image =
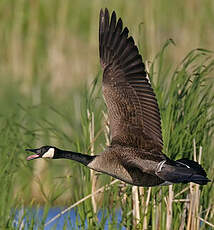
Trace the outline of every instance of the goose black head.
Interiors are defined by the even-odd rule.
[[[54,158],[54,155],[56,151],[56,148],[52,146],[42,146],[42,147],[35,149],[26,149],[26,151],[29,151],[34,153],[36,153],[27,157],[27,160],[31,160],[39,158]]]

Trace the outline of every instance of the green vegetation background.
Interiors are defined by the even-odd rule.
[[[202,163],[208,173],[209,178],[213,180],[214,166],[213,126],[214,122],[213,95],[213,54],[206,50],[214,50],[214,1],[210,0],[197,1],[165,0],[158,1],[134,0],[111,0],[107,1],[93,0],[89,1],[83,0],[50,0],[40,1],[18,0],[14,1],[0,0],[0,166],[0,228],[12,228],[12,217],[11,210],[26,206],[45,205],[46,210],[53,205],[68,206],[91,192],[91,182],[89,170],[73,162],[67,160],[51,161],[38,160],[33,162],[27,162],[25,148],[36,147],[47,144],[90,154],[90,135],[89,131],[90,119],[87,114],[94,112],[95,124],[95,153],[101,152],[104,148],[106,142],[104,134],[104,120],[103,111],[106,112],[101,90],[101,81],[102,75],[99,63],[98,52],[98,20],[100,8],[108,7],[110,11],[115,10],[129,29],[139,47],[143,58],[147,63],[161,110],[165,153],[175,159],[183,156],[193,159],[193,139],[199,152],[199,146],[203,146]],[[206,215],[206,210],[210,208],[207,218],[212,224],[214,220],[214,193],[212,183],[202,189],[200,198],[201,216]],[[106,209],[111,208],[112,213],[121,206],[122,200],[118,194],[118,185],[114,185],[98,202],[98,207]],[[90,200],[79,205],[78,212],[82,219],[92,220],[92,227],[96,222]],[[126,214],[132,209],[131,200],[131,187],[127,186],[123,191],[128,197],[124,212],[123,225],[131,226],[131,220]],[[184,204],[180,203],[173,206],[173,223],[179,225],[179,216]],[[110,182],[110,176],[99,176],[99,183],[98,187]],[[158,202],[162,202],[168,191],[167,187],[161,189],[163,193]],[[152,204],[152,200],[148,217],[148,221],[152,227]],[[177,193],[183,189],[183,185],[176,185],[174,188]],[[156,194],[160,194],[160,189],[154,188],[152,192],[156,199]],[[165,213],[163,208],[162,229],[164,229]],[[197,48],[204,48],[199,50],[191,51]]]

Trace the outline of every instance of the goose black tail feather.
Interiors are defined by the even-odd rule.
[[[177,159],[176,164],[179,166],[181,166],[194,169],[197,173],[205,177],[207,176],[206,172],[205,171],[200,164],[192,160],[190,160],[186,158],[183,158],[178,160]]]
[[[190,160],[186,158],[181,158],[183,159],[178,160],[175,162],[176,164],[179,168],[181,167],[188,168],[191,174],[190,175],[187,182],[184,177],[184,183],[193,182],[202,185],[206,185],[206,184],[211,181],[207,178],[207,175],[205,171],[202,167],[201,165],[196,162],[192,160]]]
[[[194,161],[185,158],[175,161],[171,161],[167,162],[162,166],[161,170],[158,171],[157,174],[160,178],[168,182],[173,183],[186,183],[193,182],[200,185],[206,185],[206,184],[211,181],[207,178],[207,175],[205,171],[202,167],[201,165]]]

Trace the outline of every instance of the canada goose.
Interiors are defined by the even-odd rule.
[[[162,142],[161,123],[159,110],[156,98],[146,73],[144,64],[132,37],[128,37],[129,32],[126,26],[123,30],[123,24],[121,18],[117,19],[114,10],[110,19],[108,9],[102,10],[101,8],[99,23],[99,48],[100,60],[103,70],[103,92],[108,110],[112,140],[110,145],[100,155],[92,156],[70,151],[62,150],[52,146],[46,146],[36,149],[25,149],[34,153],[26,159],[29,160],[40,158],[50,158],[54,159],[65,158],[80,162],[91,169],[110,175],[132,185],[148,187],[153,186],[176,183],[184,183],[193,182],[201,185],[205,185],[210,181],[207,177],[206,173],[202,167],[196,162],[184,158],[176,161],[170,160],[167,156],[162,153]]]

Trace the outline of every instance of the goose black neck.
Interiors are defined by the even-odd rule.
[[[81,163],[86,166],[96,157],[94,156],[92,156],[88,155],[75,152],[58,149],[55,149],[55,152],[53,160],[54,159],[59,159],[63,158],[73,160]]]

